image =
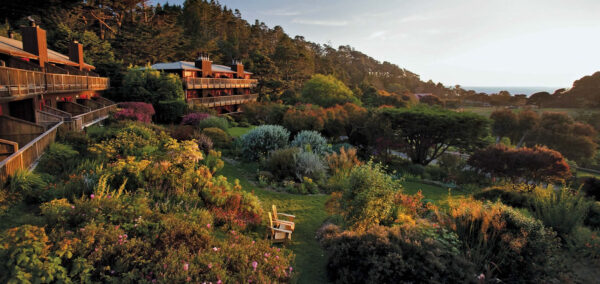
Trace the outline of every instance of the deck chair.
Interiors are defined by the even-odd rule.
[[[278,224],[274,222],[272,217],[271,212],[268,212],[269,220],[269,226],[267,229],[267,238],[271,240],[271,242],[276,243],[287,243],[288,240],[291,240],[292,231],[284,229],[282,224],[276,225]]]
[[[275,223],[278,223],[286,226],[287,228],[286,229],[293,231],[295,228],[295,223],[293,222],[295,217],[296,216],[288,214],[282,213],[278,213],[275,205],[272,205],[272,209],[273,219]],[[282,220],[277,216],[283,216],[287,218],[289,220]]]

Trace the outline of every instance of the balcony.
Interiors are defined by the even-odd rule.
[[[256,101],[258,97],[258,94],[249,94],[245,95],[240,95],[226,96],[212,97],[196,98],[192,98],[188,99],[188,102],[193,105],[200,105],[208,107],[215,107],[233,105],[237,105],[246,103]]]
[[[76,92],[82,91],[105,90],[109,88],[109,79],[102,77],[48,73],[5,67],[0,67],[0,99],[6,97],[23,97],[33,95],[53,93]]]
[[[233,88],[253,88],[257,86],[258,82],[256,79],[236,79],[214,78],[184,78],[185,84],[186,89],[215,89],[222,88],[226,89]]]

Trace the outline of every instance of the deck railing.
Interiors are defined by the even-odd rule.
[[[188,99],[188,102],[193,105],[202,105],[208,107],[213,107],[222,106],[243,104],[249,102],[257,100],[259,94],[247,94],[245,95],[222,96],[216,97],[192,98]]]
[[[185,83],[186,89],[204,89],[227,88],[252,88],[257,86],[258,82],[256,79],[239,79],[217,78],[185,78]]]
[[[32,95],[46,93],[70,92],[96,90],[104,90],[109,88],[109,79],[102,77],[47,73],[36,71],[32,71],[7,67],[0,67],[0,97],[7,97],[11,96],[15,97]]]
[[[69,128],[72,130],[78,131],[98,120],[108,117],[110,112],[116,110],[117,106],[118,105],[114,104],[109,106],[104,107],[88,112],[75,116],[73,116],[69,122],[70,123]]]
[[[57,130],[64,122],[60,122],[35,139],[30,142],[16,152],[0,162],[0,180],[5,180],[19,169],[28,169],[43,153],[50,144],[55,141]]]

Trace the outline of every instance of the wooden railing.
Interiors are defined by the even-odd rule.
[[[0,162],[14,153],[18,151],[18,143],[12,141],[1,139],[0,140]]]
[[[212,97],[196,98],[192,98],[188,99],[188,102],[193,105],[202,105],[208,107],[213,107],[222,106],[243,104],[249,102],[257,100],[259,94],[248,94],[246,95],[240,95],[226,96]]]
[[[257,86],[258,82],[256,79],[238,79],[216,78],[185,78],[185,83],[186,89],[203,89],[226,88],[252,88]]]
[[[39,110],[36,110],[36,120],[37,124],[39,124],[47,128],[48,128],[62,121],[63,121],[63,117],[55,114]]]
[[[15,97],[47,93],[70,92],[96,90],[104,90],[109,88],[109,78],[75,75],[48,73],[5,67],[0,67],[0,97]]]
[[[57,109],[51,107],[46,105],[42,105],[41,110],[45,112],[53,114],[61,117],[66,120],[70,119],[72,116],[70,113]]]
[[[28,169],[43,153],[50,144],[55,141],[57,130],[64,122],[60,122],[32,141],[27,144],[18,151],[7,158],[0,163],[0,180],[5,180],[19,169]]]
[[[88,112],[75,116],[73,116],[69,122],[69,128],[75,131],[79,131],[93,123],[98,120],[108,117],[111,111],[115,111],[118,105],[114,104],[109,106],[104,107]]]

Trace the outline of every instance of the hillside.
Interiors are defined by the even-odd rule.
[[[6,15],[8,22],[0,32],[27,24],[27,16],[31,16],[47,30],[49,47],[62,52],[67,52],[68,41],[77,40],[84,44],[86,61],[97,66],[99,74],[111,76],[112,87],[119,87],[119,71],[130,65],[143,65],[164,61],[193,60],[201,53],[209,54],[214,63],[228,64],[233,59],[242,59],[246,67],[260,79],[260,93],[271,99],[278,99],[287,90],[296,91],[303,82],[314,74],[332,74],[358,93],[366,86],[371,85],[378,89],[401,94],[408,91],[414,93],[426,92],[440,95],[449,90],[439,83],[421,81],[418,75],[389,62],[380,62],[367,55],[348,46],[334,47],[306,41],[302,36],[290,37],[280,26],[270,27],[258,20],[251,24],[242,18],[239,10],[233,10],[214,1],[188,0],[183,6],[163,5],[152,6],[148,0],[120,1],[72,1],[49,1],[41,5],[36,1],[21,1],[17,4],[9,4],[0,8],[0,14]]]

